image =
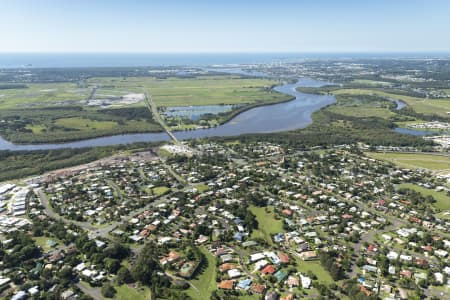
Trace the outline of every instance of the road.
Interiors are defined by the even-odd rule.
[[[54,219],[59,220],[65,223],[70,223],[78,226],[84,229],[85,230],[92,231],[96,229],[95,227],[89,224],[89,223],[72,220],[67,219],[55,213],[49,202],[47,195],[39,188],[40,189],[35,189],[34,192],[38,195],[46,213],[48,216]]]
[[[175,136],[170,130],[170,129],[164,121],[158,111],[157,107],[152,98],[150,94],[145,93],[145,101],[147,105],[148,108],[152,114],[152,115],[161,126],[166,132],[168,134],[175,144],[180,145],[182,145],[181,144]]]
[[[79,289],[85,294],[90,296],[91,297],[95,300],[104,300],[106,299],[102,296],[101,291],[99,287],[93,287],[88,284],[83,284],[80,282],[76,284]]]

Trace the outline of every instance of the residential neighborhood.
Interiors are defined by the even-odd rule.
[[[202,142],[189,145],[194,150],[188,155],[181,153],[160,156],[156,150],[109,158],[86,165],[52,172],[42,176],[0,185],[2,250],[8,260],[2,265],[0,281],[4,297],[14,299],[37,298],[57,293],[62,299],[99,298],[107,288],[124,294],[131,289],[151,294],[140,277],[139,260],[150,259],[155,269],[150,278],[179,288],[175,297],[198,299],[225,299],[235,297],[245,299],[304,299],[360,297],[388,299],[409,299],[415,295],[442,299],[448,296],[450,236],[449,210],[437,198],[418,192],[415,186],[444,196],[450,191],[446,177],[434,176],[422,169],[403,169],[367,156],[360,150],[340,145],[328,150],[300,151],[274,144],[260,142],[251,144]],[[148,251],[153,257],[142,257]]]

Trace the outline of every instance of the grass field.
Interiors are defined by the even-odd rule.
[[[409,183],[403,183],[405,184],[401,184],[397,187],[402,188],[408,188],[416,191],[420,193],[425,196],[431,195],[435,200],[436,198],[436,202],[434,205],[435,207],[440,209],[441,210],[450,210],[450,197],[445,194],[445,192],[439,192],[432,189],[427,189],[423,187]]]
[[[195,188],[199,191],[197,192],[202,193],[209,190],[209,187],[207,185],[203,184],[198,184],[200,185],[196,185]]]
[[[318,281],[323,283],[330,284],[334,282],[330,275],[322,266],[319,261],[304,261],[301,259],[296,257],[295,259],[297,264],[297,269],[299,272],[306,273],[310,271],[316,275],[318,279]]]
[[[266,212],[265,207],[260,207],[252,206],[248,209],[256,216],[258,223],[258,229],[253,231],[251,237],[254,238],[261,238],[265,240],[272,245],[273,243],[271,235],[281,232],[284,232],[283,228],[283,224],[281,220],[275,219],[275,215],[273,211],[273,207],[268,207],[269,212]]]
[[[209,251],[204,247],[200,247],[201,252],[206,256],[208,262],[208,266],[201,274],[197,276],[197,278],[190,281],[192,285],[194,285],[198,290],[198,291],[191,287],[187,290],[187,294],[193,299],[210,299],[211,293],[217,289],[216,279],[216,263],[215,259]]]
[[[40,84],[27,84],[28,88],[20,89],[9,89],[0,91],[0,109],[21,108],[39,107],[46,106],[50,104],[59,104],[63,102],[67,102],[67,104],[73,103],[88,98],[92,88],[79,88],[76,83],[42,83]]]
[[[223,104],[256,103],[261,102],[265,103],[276,102],[290,99],[289,96],[272,91],[268,88],[278,83],[277,81],[265,79],[241,78],[239,76],[225,75],[221,76],[205,76],[193,78],[173,78],[159,79],[151,77],[126,78],[125,80],[121,78],[93,78],[89,79],[89,84],[102,85],[108,86],[108,90],[105,92],[110,94],[116,90],[121,91],[125,90],[138,93],[147,92],[151,95],[157,106],[182,106]],[[104,93],[100,87],[96,93]]]
[[[375,98],[367,96],[363,96],[359,97],[354,95],[339,95],[336,99],[336,103],[326,108],[327,111],[335,113],[341,115],[350,116],[359,118],[376,117],[386,119],[388,119],[396,115],[395,113],[390,110],[391,106],[392,105],[390,101],[378,98]]]
[[[338,95],[342,95],[346,94],[351,95],[373,95],[401,100],[405,102],[415,110],[416,112],[426,114],[434,114],[445,117],[450,116],[446,113],[450,111],[450,100],[434,99],[430,99],[420,98],[403,95],[399,95],[377,90],[367,89],[340,89],[332,92],[333,94]]]
[[[444,156],[426,154],[422,154],[396,153],[381,153],[371,152],[366,154],[371,157],[377,159],[389,161],[401,167],[406,168],[421,168],[428,169],[434,171],[440,171],[450,169],[450,160],[448,157]]]
[[[155,196],[159,196],[164,194],[168,192],[170,189],[168,187],[164,186],[159,186],[161,187],[156,187],[152,189],[153,192]]]
[[[150,294],[150,290],[146,287],[141,287],[137,289],[130,287],[127,285],[122,285],[118,286],[114,286],[117,292],[114,298],[114,299],[119,300],[146,300],[151,299]]]
[[[99,121],[81,118],[61,118],[63,119],[58,119],[54,122],[56,126],[61,126],[67,128],[81,130],[91,129],[92,130],[98,129],[99,130],[105,130],[110,129],[116,126],[117,126],[117,122],[107,121]]]

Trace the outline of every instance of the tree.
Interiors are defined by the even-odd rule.
[[[133,278],[131,273],[128,268],[122,266],[118,271],[117,274],[117,280],[118,284],[127,284],[133,282]]]
[[[119,270],[120,266],[120,262],[118,259],[106,258],[104,261],[105,266],[106,270],[110,273],[115,273]]]
[[[63,280],[68,281],[72,281],[74,279],[74,275],[71,268],[67,267],[63,267],[58,274],[58,277]]]
[[[105,249],[104,252],[105,256],[110,257],[108,258],[123,259],[129,256],[130,252],[130,248],[126,247],[119,243],[114,243]]]
[[[101,291],[102,295],[107,298],[113,298],[115,295],[117,291],[116,290],[111,284],[107,283],[102,286]]]
[[[140,253],[136,261],[133,265],[131,273],[132,273],[134,279],[146,285],[151,286],[162,286],[167,285],[167,279],[163,279],[163,277],[157,274],[163,271],[157,259],[161,254],[156,243],[151,242],[146,244]]]

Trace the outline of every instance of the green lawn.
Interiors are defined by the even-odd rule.
[[[198,184],[200,185],[196,185],[195,188],[199,191],[197,192],[202,193],[210,189],[209,188],[207,185],[203,184]]]
[[[34,242],[35,240],[36,245],[40,246],[44,251],[48,251],[52,249],[52,248],[49,243],[52,241],[56,242],[58,245],[58,241],[57,240],[53,238],[50,238],[42,236],[40,237],[33,237]]]
[[[262,207],[250,206],[250,211],[256,216],[258,223],[258,229],[253,231],[251,237],[254,238],[262,238],[272,245],[273,243],[271,235],[281,232],[284,232],[282,220],[275,219],[274,208],[272,207],[267,207],[269,212],[266,212],[266,208]]]
[[[210,299],[211,293],[217,289],[216,278],[216,261],[212,254],[204,247],[200,247],[201,252],[206,256],[208,263],[207,268],[199,275],[194,279],[189,282],[193,285],[198,289],[198,291],[191,287],[187,290],[187,294],[194,299]]]
[[[153,192],[155,196],[159,196],[164,194],[168,192],[170,189],[168,187],[164,186],[159,186],[161,187],[156,187],[152,189]]]
[[[423,187],[414,184],[408,183],[403,183],[405,184],[401,184],[397,187],[402,188],[407,188],[412,189],[420,193],[425,196],[431,195],[435,200],[436,198],[436,204],[435,202],[434,206],[442,210],[450,210],[450,197],[445,194],[447,193],[443,192],[439,192],[432,189],[427,189]]]
[[[450,169],[450,162],[449,158],[445,156],[426,154],[420,154],[412,153],[414,154],[404,153],[385,153],[371,152],[366,154],[371,157],[377,159],[389,161],[401,167],[406,168],[422,168],[437,171],[445,170]]]
[[[334,282],[330,275],[322,266],[319,261],[304,261],[301,259],[297,257],[295,257],[295,258],[297,265],[297,269],[299,272],[306,273],[310,271],[316,275],[318,279],[318,281],[326,284],[330,284]]]
[[[150,294],[150,290],[146,287],[141,287],[137,289],[130,287],[127,285],[123,285],[119,286],[115,286],[115,288],[117,292],[114,298],[114,299],[121,300],[146,300],[151,299]]]

